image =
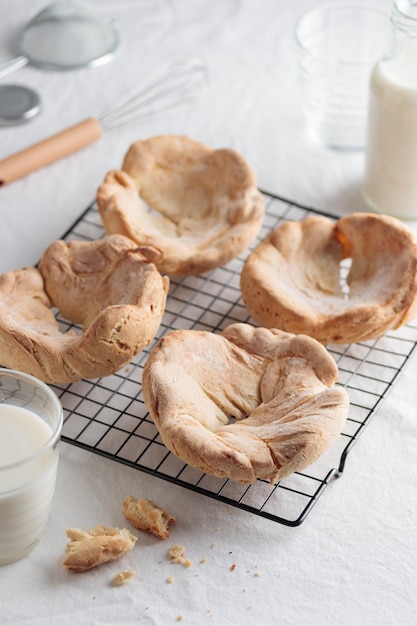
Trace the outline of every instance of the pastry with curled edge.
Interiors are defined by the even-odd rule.
[[[144,368],[142,384],[144,400],[166,446],[183,461],[209,474],[250,484],[258,478],[276,483],[295,471],[300,471],[315,461],[338,437],[347,417],[349,402],[345,389],[336,384],[338,373],[336,363],[322,344],[307,336],[293,335],[279,330],[254,327],[248,324],[238,323],[230,326],[220,334],[194,330],[175,330],[162,337],[150,353]]]
[[[243,300],[253,320],[262,326],[280,328],[289,332],[306,334],[325,344],[345,344],[377,338],[413,319],[417,313],[417,245],[415,236],[400,220],[389,216],[366,213],[354,213],[333,221],[323,216],[311,216],[300,222],[284,222],[264,239],[248,257],[242,270],[240,283]],[[351,265],[344,284],[341,278],[341,261],[351,259]]]
[[[127,236],[140,245],[150,245],[162,251],[162,259],[156,263],[159,270],[169,275],[194,275],[205,272],[225,264],[245,250],[257,235],[264,217],[264,201],[256,186],[255,175],[244,159],[236,152],[230,149],[214,150],[208,146],[185,136],[168,135],[155,137],[134,143],[127,152],[120,170],[110,171],[97,191],[97,202],[102,222],[107,233],[120,233]]]
[[[28,373],[48,383],[72,382],[84,378],[95,378],[112,374],[131,361],[133,357],[151,342],[159,327],[165,308],[169,279],[162,276],[151,261],[158,252],[144,247],[140,248],[133,242],[122,236],[116,235],[92,242],[73,241],[69,243],[60,240],[53,243],[44,253],[38,269],[27,267],[0,275],[0,363],[4,366]],[[53,311],[54,307],[60,310],[61,316],[70,322],[82,325],[82,332],[61,332]]]

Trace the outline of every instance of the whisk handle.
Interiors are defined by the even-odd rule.
[[[6,185],[62,158],[98,140],[102,136],[103,132],[100,122],[93,118],[89,118],[25,149],[10,156],[0,161],[0,185]]]

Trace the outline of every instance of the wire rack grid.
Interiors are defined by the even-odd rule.
[[[142,369],[148,354],[157,340],[171,329],[193,329],[220,332],[230,324],[238,322],[253,323],[242,301],[239,287],[240,273],[246,256],[269,232],[285,220],[302,220],[312,213],[335,217],[263,191],[266,204],[266,216],[258,237],[244,254],[227,265],[205,275],[172,279],[165,312],[160,328],[152,344],[133,359],[129,366],[111,376],[64,385],[52,385],[64,407],[63,441],[132,467],[183,487],[287,526],[297,526],[303,522],[331,482],[344,471],[347,456],[389,391],[415,349],[417,340],[417,325],[408,325],[377,340],[345,346],[327,346],[339,367],[339,384],[347,389],[350,400],[349,414],[344,430],[334,445],[317,461],[303,472],[297,472],[274,486],[260,479],[250,486],[208,475],[183,463],[165,447],[143,401],[141,386]],[[97,208],[93,202],[62,237],[66,240],[95,240],[105,235]],[[57,319],[63,333],[73,327],[58,314]]]

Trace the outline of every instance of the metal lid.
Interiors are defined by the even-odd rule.
[[[6,126],[11,125],[20,124],[30,120],[40,112],[40,99],[37,93],[31,89],[20,85],[12,84],[0,85],[0,125]]]

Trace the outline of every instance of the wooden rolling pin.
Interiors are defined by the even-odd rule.
[[[0,185],[6,185],[54,162],[96,141],[102,137],[103,133],[103,129],[99,121],[93,118],[89,118],[44,140],[10,156],[0,161]]]

